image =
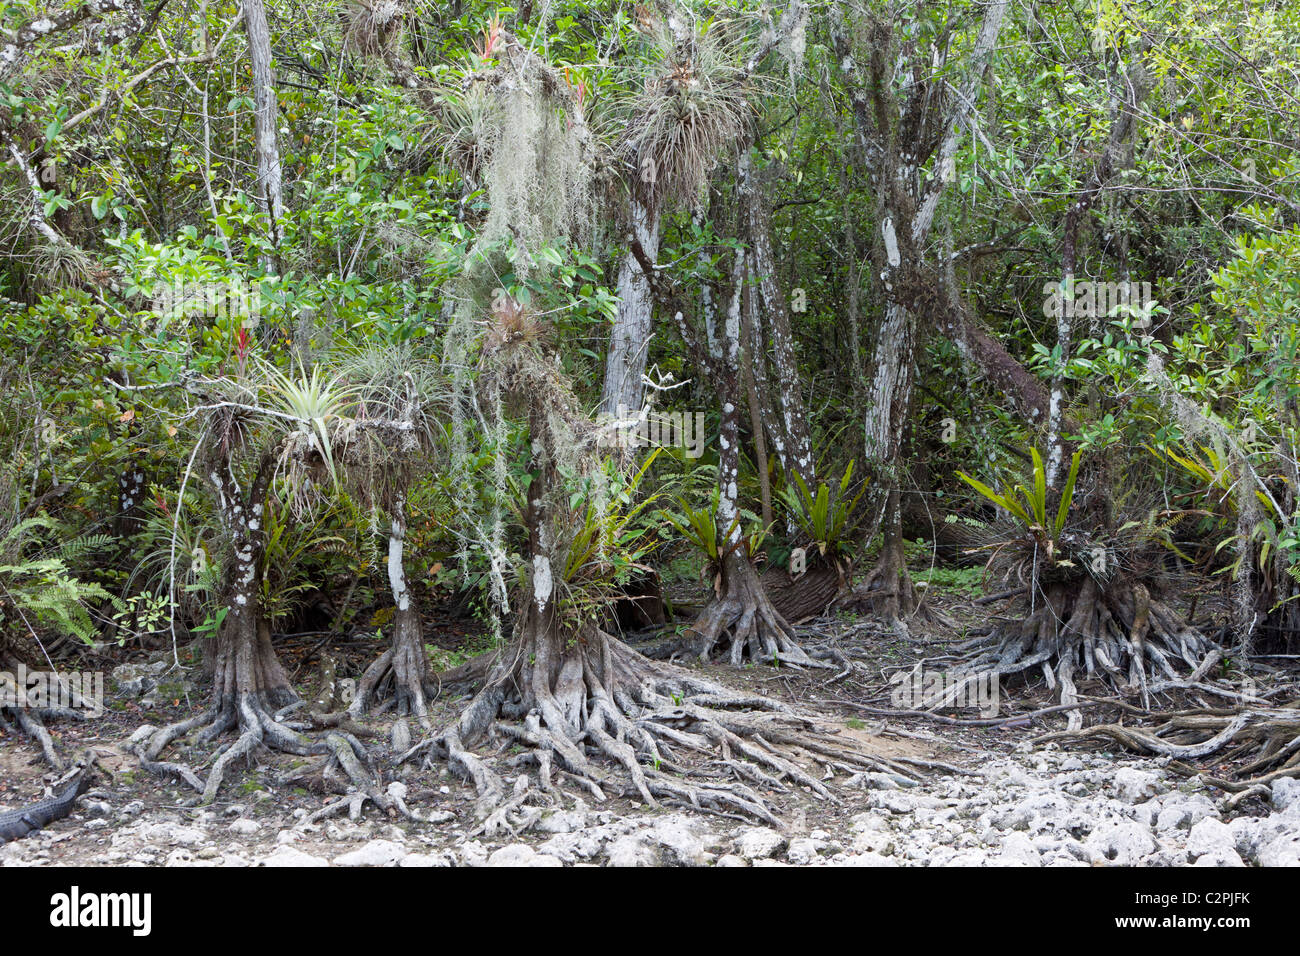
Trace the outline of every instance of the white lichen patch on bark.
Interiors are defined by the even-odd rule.
[[[539,611],[544,611],[553,592],[553,582],[551,565],[548,557],[543,554],[533,556],[533,578],[534,598]]]
[[[901,257],[897,237],[892,218],[886,217],[882,225],[882,233],[888,262],[891,267],[898,267],[901,263]]]
[[[410,609],[410,592],[406,581],[403,562],[404,544],[404,523],[399,519],[394,519],[389,535],[387,568],[390,584],[397,609],[404,611]]]

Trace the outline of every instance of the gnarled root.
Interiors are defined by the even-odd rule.
[[[954,626],[952,620],[925,598],[925,592],[911,577],[900,547],[883,549],[877,561],[859,585],[840,594],[832,605],[836,611],[851,611],[869,616],[889,626],[899,636],[905,639],[912,639],[909,622],[916,620],[948,627]]]
[[[245,759],[259,746],[297,755],[322,755],[326,760],[319,770],[322,777],[327,777],[333,768],[341,767],[354,788],[384,810],[390,810],[393,804],[380,790],[379,777],[370,765],[370,753],[353,734],[344,729],[329,730],[322,739],[312,740],[300,734],[305,725],[280,720],[257,694],[240,694],[233,707],[219,706],[205,713],[160,729],[145,727],[131,737],[130,746],[145,770],[183,781],[201,794],[200,803],[206,805],[214,802],[231,766],[241,759]],[[233,744],[218,753],[205,783],[185,764],[160,761],[156,757],[173,741],[199,729],[196,745],[205,745],[230,729],[238,729],[239,735]]]
[[[45,761],[55,770],[62,771],[65,766],[54,745],[53,739],[39,714],[25,708],[5,708],[0,708],[0,728],[11,730],[17,729],[33,739],[40,747]]]
[[[883,520],[883,538],[881,550],[876,562],[861,584],[837,599],[836,607],[864,612],[886,623],[900,636],[906,639],[911,637],[907,621],[920,612],[926,620],[930,616],[907,568],[898,489],[894,488],[887,495]]]
[[[686,635],[694,641],[700,659],[706,659],[719,645],[729,641],[729,660],[735,666],[740,666],[748,650],[749,659],[799,667],[823,667],[827,665],[813,659],[798,643],[793,629],[771,603],[754,568],[743,554],[734,550],[723,561],[716,595],[702,611]]]
[[[414,716],[426,729],[430,729],[428,702],[438,694],[438,684],[431,676],[418,618],[412,608],[398,609],[395,618],[392,645],[366,669],[358,683],[356,695],[347,710],[355,717],[370,711],[378,713],[391,705],[399,716]]]
[[[920,606],[920,598],[903,559],[901,549],[885,548],[877,561],[861,584],[853,590],[850,600],[856,604],[865,604],[873,615],[896,625],[906,626],[905,622],[914,615]]]
[[[219,634],[213,689],[214,705],[208,712],[160,729],[143,728],[131,737],[130,744],[145,770],[182,780],[201,794],[201,804],[213,803],[230,767],[262,746],[297,755],[323,755],[342,766],[355,787],[384,807],[376,776],[365,764],[369,756],[358,740],[344,729],[331,729],[322,740],[313,741],[300,733],[307,725],[285,722],[282,716],[300,704],[271,648],[269,633],[239,620]],[[235,742],[218,754],[205,783],[186,765],[159,761],[158,756],[173,741],[197,730],[196,745],[205,746],[233,728],[240,732]]]
[[[1199,680],[1222,653],[1211,640],[1182,620],[1176,612],[1150,595],[1143,584],[1115,579],[1101,586],[1090,576],[1077,581],[1051,583],[1035,594],[1035,606],[1018,622],[997,627],[988,635],[956,648],[966,656],[955,672],[969,674],[972,680],[991,671],[1001,677],[1039,667],[1062,705],[1077,702],[1076,676],[1103,678],[1119,694],[1140,697],[1143,708],[1149,707],[1152,692],[1183,688]],[[1080,711],[1071,711],[1070,726],[1073,731],[1082,725]],[[1175,667],[1186,665],[1192,676],[1181,677]]]
[[[66,765],[56,750],[53,738],[46,725],[46,720],[63,719],[84,720],[98,712],[101,702],[86,701],[77,690],[65,683],[60,689],[50,688],[51,693],[57,694],[58,700],[69,706],[8,706],[0,707],[0,728],[20,731],[35,740],[41,749],[43,758],[56,771],[63,771]],[[19,662],[10,656],[0,654],[0,670],[11,675],[19,673]],[[17,691],[26,689],[0,683],[0,692],[9,691],[5,696],[18,697]]]
[[[906,773],[905,767],[874,755],[855,741],[837,739],[827,726],[764,697],[739,694],[674,666],[649,660],[593,626],[562,635],[551,612],[533,610],[522,620],[516,641],[454,724],[410,749],[400,760],[446,761],[474,784],[483,832],[521,830],[538,815],[530,801],[554,804],[572,783],[600,802],[612,793],[637,799],[651,807],[666,803],[780,826],[772,806],[760,791],[782,792],[799,785],[821,799],[835,800],[822,779],[871,769]],[[490,738],[522,748],[504,762],[520,776],[508,787],[493,763],[469,748]],[[708,757],[700,765],[687,768],[687,757]],[[803,764],[821,765],[816,773]]]
[[[1231,777],[1221,777],[1201,770],[1198,775],[1209,784],[1238,794],[1253,790],[1258,793],[1281,777],[1300,777],[1300,707],[1293,705],[1275,708],[1251,707],[1242,711],[1200,710],[1168,714],[1159,726],[1149,729],[1109,724],[1052,733],[1038,739],[1043,742],[1054,741],[1117,743],[1131,750],[1175,758],[1180,761],[1204,759],[1213,756],[1218,764],[1235,766]]]

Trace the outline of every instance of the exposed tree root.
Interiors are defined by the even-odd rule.
[[[65,685],[60,692],[60,699],[72,706],[0,707],[0,728],[21,732],[30,737],[40,746],[44,760],[55,770],[62,772],[67,766],[59,755],[52,736],[46,725],[46,721],[60,719],[85,720],[96,708],[92,702],[84,700],[76,690]],[[15,673],[19,671],[19,661],[9,654],[0,654],[0,671]],[[11,691],[19,690],[15,686]]]
[[[1034,602],[1020,621],[995,627],[989,635],[957,647],[964,660],[952,673],[969,675],[971,682],[992,671],[1002,677],[1039,667],[1061,705],[1078,702],[1077,678],[1102,678],[1120,695],[1138,697],[1143,707],[1148,709],[1152,692],[1187,687],[1189,680],[1198,681],[1222,653],[1211,640],[1182,620],[1174,610],[1151,596],[1143,584],[1115,578],[1102,587],[1089,575],[1080,580],[1056,581],[1030,593]],[[1083,725],[1079,710],[1070,711],[1069,729],[1076,730]],[[953,682],[947,695],[959,700],[963,682]],[[1176,668],[1185,665],[1192,673],[1190,678],[1183,678]]]
[[[429,704],[448,691],[478,686],[486,675],[493,661],[493,655],[484,655],[450,671],[439,673],[430,670],[422,641],[399,641],[395,635],[393,646],[383,652],[366,670],[358,682],[356,693],[346,712],[352,719],[366,713],[381,714],[392,707],[400,716],[415,716],[426,730],[432,729],[429,719]],[[315,714],[314,720],[328,719]]]
[[[301,705],[271,648],[269,632],[246,618],[232,615],[219,635],[213,689],[214,706],[205,713],[160,729],[143,728],[131,737],[130,746],[145,770],[182,780],[201,794],[201,804],[213,803],[230,768],[262,746],[297,755],[323,755],[345,771],[353,786],[380,806],[388,810],[392,804],[378,789],[378,778],[368,766],[368,752],[342,721],[318,720],[318,726],[333,725],[322,740],[312,740],[300,733],[310,725],[285,722],[284,715]],[[205,783],[186,765],[159,761],[158,756],[172,742],[197,730],[196,746],[205,746],[232,729],[239,731],[236,741],[217,755]]]
[[[7,708],[0,708],[0,726],[12,730],[16,728],[37,742],[40,747],[45,761],[55,770],[62,771],[65,766],[54,745],[52,737],[39,716],[24,708]]]
[[[173,741],[210,721],[211,715],[205,712],[185,721],[174,723],[161,729],[149,724],[144,725],[136,730],[127,742],[127,748],[136,755],[142,769],[159,776],[171,777],[182,781],[198,792],[203,792],[203,784],[193,770],[183,764],[157,760],[158,755]]]
[[[557,802],[565,784],[576,784],[599,801],[611,793],[637,799],[649,806],[666,804],[781,825],[761,790],[783,792],[796,785],[823,799],[835,800],[822,777],[870,770],[907,774],[907,767],[873,754],[854,741],[841,739],[812,717],[796,714],[777,701],[738,693],[668,664],[651,661],[592,626],[562,638],[551,611],[531,609],[510,652],[503,656],[454,724],[412,748],[400,760],[446,761],[474,784],[484,833],[527,827],[536,810],[529,802]],[[490,738],[521,748],[504,762],[521,775],[508,787],[491,762],[469,748]],[[685,757],[692,753],[710,757],[702,767],[687,769]],[[800,759],[821,767],[814,773],[801,765]]]
[[[899,622],[903,624],[916,613],[921,604],[920,596],[908,572],[901,548],[886,547],[861,584],[852,591],[852,599],[865,604],[874,615],[892,623]]]
[[[706,659],[722,644],[729,642],[729,660],[735,666],[741,666],[747,650],[751,660],[801,667],[826,666],[809,656],[798,643],[793,629],[771,603],[754,568],[743,554],[733,550],[723,561],[718,583],[718,592],[698,616],[687,635],[696,642],[696,650],[701,659]]]
[[[430,729],[428,702],[438,695],[438,684],[431,676],[426,652],[418,633],[403,636],[399,628],[392,645],[366,669],[358,683],[356,695],[347,710],[355,717],[367,712],[380,713],[392,707],[399,716],[414,716],[426,729]]]
[[[1079,730],[1068,730],[1045,735],[1038,741],[1103,741],[1117,743],[1134,751],[1172,757],[1182,761],[1215,757],[1219,764],[1234,767],[1230,777],[1218,776],[1206,770],[1196,771],[1208,784],[1237,793],[1268,786],[1281,777],[1300,777],[1300,705],[1276,708],[1255,708],[1239,711],[1198,710],[1171,714],[1161,724],[1150,730],[1115,724],[1099,725]]]
[[[894,489],[887,495],[882,519],[883,537],[881,550],[874,565],[860,584],[837,599],[836,608],[856,610],[882,620],[903,638],[911,638],[907,621],[919,613],[930,619],[922,595],[913,581],[907,568],[898,491]]]
[[[259,746],[297,755],[323,755],[326,759],[321,771],[322,778],[330,773],[325,767],[342,767],[353,787],[386,811],[393,805],[380,791],[378,776],[369,765],[369,753],[354,734],[345,729],[329,730],[321,740],[312,740],[300,734],[305,725],[281,722],[255,694],[240,695],[236,713],[225,712],[221,707],[160,729],[146,726],[131,737],[130,746],[144,770],[181,780],[201,794],[200,803],[205,805],[214,802],[230,768],[239,760],[248,758]],[[158,755],[173,741],[197,730],[196,745],[205,745],[230,729],[238,729],[239,735],[233,744],[218,753],[205,783],[185,764],[157,760]]]

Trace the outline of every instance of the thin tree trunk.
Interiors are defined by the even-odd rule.
[[[771,379],[766,359],[765,338],[761,313],[754,302],[755,293],[750,282],[746,280],[745,297],[746,307],[745,350],[749,358],[746,374],[754,383],[753,393],[767,437],[767,442],[775,453],[778,464],[787,475],[794,472],[785,430],[782,426],[777,389]],[[748,263],[746,276],[748,280]]]
[[[271,243],[277,250],[282,240],[282,223],[284,212],[281,161],[277,143],[278,114],[269,27],[262,0],[243,0],[242,6],[253,76],[254,106],[254,135],[258,169],[257,180],[258,196],[268,220]]]
[[[945,289],[946,295],[934,294],[941,280],[935,277],[921,279],[919,284],[924,294],[908,298],[909,307],[922,313],[938,332],[954,344],[964,359],[1011,402],[1012,408],[1032,425],[1039,426],[1046,421],[1049,404],[1049,394],[1042,381],[1013,356],[1000,341],[980,325],[964,301],[951,289]],[[1067,416],[1067,427],[1073,427]]]
[[[861,312],[861,279],[859,270],[856,233],[848,203],[846,182],[845,217],[845,245],[849,259],[846,315],[849,333],[848,347],[850,352],[849,371],[851,386],[852,407],[859,409],[866,408],[866,370],[862,355]],[[856,436],[853,441],[860,452],[864,452],[864,447]],[[849,433],[855,436],[860,434],[855,429]]]
[[[879,331],[873,357],[874,372],[865,420],[865,457],[882,492],[879,519],[884,535],[879,562],[863,586],[870,587],[878,578],[883,602],[873,602],[873,609],[887,620],[898,621],[915,611],[915,596],[907,570],[902,546],[900,497],[902,440],[910,411],[916,334],[914,314],[897,302],[889,301]]]
[[[738,490],[740,458],[740,398],[739,375],[741,308],[744,274],[743,268],[744,254],[737,253],[733,274],[733,290],[723,323],[721,340],[714,344],[717,372],[715,386],[720,404],[719,460],[718,473],[719,502],[717,512],[717,538],[721,546],[734,549],[741,540],[739,521]]]
[[[731,294],[722,323],[708,322],[714,382],[720,405],[720,425],[716,532],[720,550],[714,599],[692,624],[701,657],[707,657],[725,634],[730,641],[729,658],[733,665],[740,666],[747,648],[752,659],[803,665],[814,663],[796,642],[792,628],[772,606],[748,553],[741,527],[738,494],[740,462],[740,405],[741,307],[745,274],[746,255],[738,252],[733,263]]]
[[[117,510],[112,524],[115,537],[125,538],[139,531],[144,526],[144,500],[149,483],[145,450],[138,447],[140,426],[138,418],[133,417],[127,427],[127,437],[133,449],[121,466],[117,480]],[[114,381],[121,380],[124,376],[113,373]]]
[[[392,655],[393,684],[397,713],[402,716],[412,714],[422,719],[427,716],[427,704],[423,687],[428,677],[428,659],[425,651],[419,610],[407,580],[404,565],[404,551],[406,527],[406,500],[404,495],[398,495],[394,504],[389,536],[387,570],[395,604]]]
[[[753,340],[751,331],[754,318],[752,287],[747,283],[743,292],[744,298],[742,338],[745,356],[742,362],[744,385],[755,449],[755,464],[759,479],[762,521],[765,528],[771,527],[773,523],[771,488],[766,437],[761,408],[753,373],[753,366],[757,358],[752,348]]]
[[[806,409],[800,385],[793,345],[788,299],[778,281],[771,237],[771,212],[756,177],[749,151],[742,150],[737,169],[737,191],[739,203],[744,215],[753,275],[765,321],[753,327],[766,329],[772,340],[772,355],[779,408],[778,427],[783,430],[788,459],[782,463],[790,472],[797,474],[811,487],[815,482],[815,464],[812,452]],[[766,361],[763,352],[755,351],[754,362]]]
[[[648,280],[630,250],[623,258],[619,268],[617,291],[619,303],[608,349],[600,412],[610,416],[636,415],[641,411],[644,391],[642,379],[646,366],[652,326],[652,297]],[[658,212],[644,203],[634,195],[631,200],[631,217],[634,236],[653,261],[658,255],[660,222]]]

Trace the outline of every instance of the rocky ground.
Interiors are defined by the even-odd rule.
[[[527,808],[496,832],[483,832],[472,787],[445,767],[393,766],[390,718],[372,718],[371,746],[387,786],[428,823],[388,819],[368,804],[355,820],[344,814],[312,823],[311,817],[336,798],[301,786],[305,760],[263,750],[229,779],[215,805],[197,808],[193,791],[143,772],[125,743],[144,723],[159,725],[191,715],[203,700],[200,674],[169,671],[161,664],[119,667],[103,718],[52,727],[60,750],[68,756],[94,746],[102,773],[71,816],[45,831],[0,848],[0,865],[337,866],[659,866],[1300,866],[1300,779],[1279,779],[1267,797],[1250,797],[1229,810],[1225,795],[1168,763],[1123,752],[1069,749],[1032,740],[1063,725],[1065,716],[1028,717],[997,728],[942,725],[913,718],[863,718],[855,702],[888,706],[887,669],[908,665],[923,649],[876,635],[871,659],[880,679],[839,680],[822,674],[710,665],[708,677],[820,713],[842,732],[893,758],[938,761],[962,772],[923,773],[918,783],[883,774],[826,775],[837,802],[820,801],[804,788],[768,795],[785,827],[782,831],[680,808],[651,808],[617,796],[600,803],[570,795],[552,806]],[[0,734],[0,811],[33,802],[52,778],[32,740]],[[1022,686],[1004,700],[1002,714],[1029,714],[1051,701]],[[214,753],[175,745],[166,758],[189,762],[204,776]],[[434,720],[440,724],[453,718],[465,701],[444,700]]]
[[[308,806],[290,808],[270,789],[245,785],[245,799],[195,810],[139,799],[134,785],[91,790],[72,817],[31,838],[0,848],[0,865],[337,866],[653,866],[657,865],[720,866],[1300,866],[1300,780],[1278,780],[1269,803],[1248,802],[1231,818],[1221,811],[1215,793],[1168,774],[1159,762],[1109,754],[1076,753],[1021,745],[982,763],[976,773],[931,777],[918,786],[904,787],[883,775],[863,775],[844,788],[844,805],[834,808],[804,800],[791,814],[787,833],[695,813],[575,802],[543,813],[525,834],[473,835],[472,798],[453,777],[439,789],[444,808],[429,814],[440,823],[400,825],[366,817],[307,824]]]

